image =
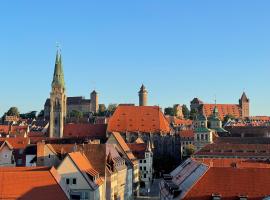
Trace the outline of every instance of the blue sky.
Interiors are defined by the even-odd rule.
[[[270,115],[270,91],[269,87],[270,61],[270,1],[264,0],[257,1],[243,0],[204,1],[198,0],[181,1],[141,0],[121,0],[73,1],[55,0],[37,1],[24,0],[0,2],[0,83],[1,87],[0,104],[0,114],[4,113],[10,106],[16,106],[23,112],[42,109],[45,99],[49,96],[54,66],[56,47],[56,42],[60,42],[62,47],[66,86],[68,96],[84,96],[88,97],[91,90],[96,89],[100,95],[100,103],[138,103],[138,89],[143,82],[149,91],[149,105],[169,106],[176,103],[187,104],[194,97],[199,97],[206,102],[213,102],[216,94],[218,103],[236,103],[244,89],[251,100],[251,115]]]

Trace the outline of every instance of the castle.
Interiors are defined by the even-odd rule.
[[[242,118],[242,119],[250,117],[249,108],[250,100],[249,100],[244,92],[239,100],[239,104],[207,104],[197,98],[194,98],[190,103],[190,108],[191,110],[195,110],[198,114],[205,115],[206,117],[210,117],[211,116],[213,112],[215,107],[219,110],[219,116],[221,119],[222,120],[228,115],[230,115],[236,118]]]

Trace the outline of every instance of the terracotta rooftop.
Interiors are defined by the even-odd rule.
[[[147,144],[143,143],[129,143],[127,144],[134,155],[137,159],[144,159],[145,157],[145,153],[147,149]]]
[[[205,147],[198,151],[193,155],[196,157],[201,157],[205,156],[218,157],[226,156],[233,157],[270,157],[270,144],[240,144],[220,143],[212,143],[214,144],[209,144],[205,146]]]
[[[238,168],[270,168],[270,162],[268,161],[262,161],[245,159],[231,158],[221,158],[223,159],[217,158],[216,159],[210,158],[194,158],[194,160],[205,164],[212,167],[232,167],[234,166]]]
[[[241,108],[236,104],[203,104],[203,107],[202,107],[204,114],[208,117],[210,117],[213,113],[214,108],[217,107],[219,112],[219,116],[222,121],[226,115],[232,115],[237,118],[240,118],[241,116]]]
[[[257,200],[262,199],[270,194],[270,188],[265,186],[270,184],[270,168],[251,168],[217,167],[211,167],[188,192],[185,196],[183,200],[208,200],[212,198],[212,194],[219,194],[221,197],[221,199],[232,200],[239,199],[240,195],[247,195],[249,200]]]
[[[166,116],[166,118],[168,121],[168,122],[178,126],[184,125],[188,126],[192,125],[192,120],[186,119],[181,119],[174,116]]]
[[[108,126],[108,131],[111,132],[136,132],[157,133],[161,132],[166,133],[170,133],[170,126],[168,122],[158,106],[126,106],[122,105],[124,106],[118,106],[112,117],[109,119]]]
[[[0,199],[17,199],[28,200],[37,199],[42,200],[53,199],[66,200],[68,199],[53,175],[48,168],[24,168],[26,167],[21,168],[15,167],[17,168],[0,168],[0,183],[2,183],[0,189]]]
[[[106,138],[106,133],[107,125],[105,124],[87,124],[89,123],[83,124],[76,124],[70,123],[72,124],[66,124],[64,127],[64,137],[88,137],[92,138],[101,139]]]
[[[192,130],[183,130],[177,133],[181,136],[179,137],[186,138],[194,138],[194,131]]]
[[[25,149],[28,144],[30,144],[30,142],[29,138],[23,138],[19,137],[17,138],[0,138],[0,144],[1,144],[5,143],[3,142],[6,141],[11,145],[13,149]]]

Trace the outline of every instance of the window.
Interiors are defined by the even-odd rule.
[[[146,160],[144,160],[144,163],[146,163]]]
[[[144,167],[144,170],[146,170],[146,167]]]
[[[140,163],[142,163],[142,160],[140,160]]]
[[[22,159],[18,159],[17,162],[18,165],[22,165]]]
[[[5,153],[4,158],[8,158],[8,155],[6,154]]]
[[[140,170],[142,170],[142,167],[140,167]]]
[[[19,154],[22,155],[23,153],[23,149],[19,149]]]
[[[146,178],[146,174],[144,174],[144,178]]]
[[[208,140],[208,135],[206,133],[205,138],[205,140]]]
[[[48,158],[50,158],[50,154],[49,153]]]
[[[85,192],[84,195],[85,199],[88,199],[89,197],[88,192]]]
[[[77,183],[77,182],[76,178],[73,178],[73,180],[72,184],[76,185]]]
[[[70,183],[70,182],[69,178],[66,178],[66,184],[69,185]]]

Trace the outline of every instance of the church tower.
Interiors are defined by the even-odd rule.
[[[93,113],[97,113],[99,108],[97,107],[99,107],[98,104],[98,93],[94,90],[90,95],[91,102],[90,107],[90,111]]]
[[[64,125],[66,116],[66,110],[67,108],[66,103],[67,99],[65,91],[64,72],[63,74],[62,59],[59,50],[57,50],[55,65],[53,80],[51,86],[52,87],[50,95],[50,137],[53,138],[62,138],[63,136]]]
[[[241,114],[242,116],[240,117],[245,118],[249,117],[249,100],[246,95],[244,91],[239,101],[239,105],[241,109]]]
[[[138,94],[139,94],[139,106],[147,106],[148,93],[144,85],[142,83],[142,85]]]

